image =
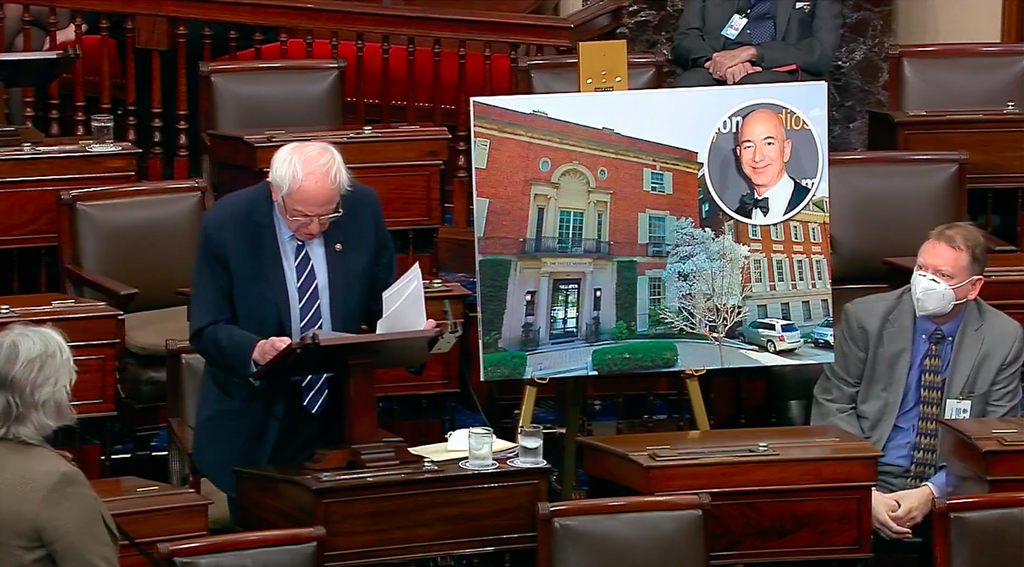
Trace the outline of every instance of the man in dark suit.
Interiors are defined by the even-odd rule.
[[[269,383],[255,383],[249,376],[290,343],[313,330],[353,333],[374,329],[382,314],[382,293],[394,280],[394,247],[384,222],[380,200],[373,189],[351,179],[338,150],[327,143],[307,142],[285,145],[272,158],[268,181],[223,197],[204,217],[198,247],[190,307],[192,346],[206,361],[197,417],[193,458],[199,469],[227,494],[233,511],[234,467],[303,461],[317,449],[342,441],[341,390],[332,387],[333,376],[316,375]]]
[[[835,363],[828,365],[815,387],[811,424],[834,424],[869,441],[883,453],[878,462],[877,487],[872,500],[873,524],[878,533],[888,539],[910,539],[932,508],[934,498],[947,496],[958,480],[951,473],[948,479],[942,455],[937,452],[938,419],[1018,417],[1021,410],[1021,371],[1024,364],[1024,333],[1020,324],[978,297],[983,285],[987,244],[981,231],[969,223],[952,223],[935,228],[919,251],[911,285],[898,290],[857,299],[844,307],[840,326],[835,330]]]
[[[672,61],[684,71],[672,85],[681,87],[761,83],[822,79],[829,73],[839,41],[842,18],[841,0],[686,0],[671,52]]]
[[[792,153],[792,140],[788,139],[782,119],[772,110],[761,108],[750,113],[742,121],[736,151],[742,170],[750,185],[750,191],[742,196],[734,212],[744,219],[759,225],[774,224],[785,220],[796,213],[810,194],[811,190],[787,174],[786,167]]]

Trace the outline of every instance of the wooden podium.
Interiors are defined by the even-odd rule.
[[[351,335],[313,333],[283,350],[253,375],[253,380],[288,380],[293,377],[328,373],[345,375],[344,404],[345,442],[342,447],[319,449],[315,456],[304,465],[309,469],[320,470],[393,466],[410,462],[419,462],[420,458],[410,453],[403,442],[390,440],[391,436],[378,427],[375,376],[376,369],[420,366],[426,363],[433,345],[441,334],[440,328],[396,333]]]
[[[968,495],[998,492],[1024,492],[1024,418],[976,418],[960,420],[940,420],[940,459],[944,459],[947,465],[947,485],[951,496]]]
[[[876,459],[882,454],[869,443],[834,426],[798,427],[674,432],[581,438],[584,471],[591,476],[591,490],[594,497],[641,494],[709,493],[712,501],[707,520],[712,564],[821,559],[858,559],[871,557],[871,489],[876,483]]]

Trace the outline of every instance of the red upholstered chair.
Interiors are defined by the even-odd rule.
[[[86,92],[87,96],[99,96],[99,87],[102,69],[103,53],[103,37],[92,35],[82,36],[82,44],[81,49],[82,55],[83,75],[85,80]],[[115,98],[123,98],[124,80],[124,70],[117,41],[108,37],[105,42],[112,90],[111,96]],[[61,77],[61,90],[72,91],[74,83],[74,77],[73,73]],[[60,44],[57,49],[72,45],[73,41]]]
[[[430,48],[422,47],[416,49],[415,61],[416,103],[426,105],[433,103],[434,81],[434,54]],[[379,43],[367,43],[363,50],[364,72],[363,92],[366,101],[381,101],[381,89],[382,51]],[[390,48],[389,66],[390,97],[393,105],[405,104],[408,60],[406,45],[395,45]],[[453,107],[457,104],[458,88],[458,52],[446,50],[441,52],[441,101],[443,106]],[[466,58],[466,88],[469,96],[485,95],[485,59],[482,53],[467,53]],[[494,54],[491,58],[491,86],[489,94],[511,94],[509,58],[507,54]],[[356,48],[354,42],[346,41],[339,44],[338,57],[346,60],[346,99],[355,100],[358,77],[356,71]],[[306,42],[301,39],[290,39],[287,45],[287,59],[306,59]],[[329,40],[316,40],[313,44],[312,59],[333,59]],[[260,59],[282,59],[280,42],[261,46]],[[236,54],[238,60],[252,60],[256,58],[254,49],[250,49]]]

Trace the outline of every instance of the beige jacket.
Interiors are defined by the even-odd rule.
[[[47,446],[0,440],[0,563],[5,567],[116,567],[118,563],[118,539],[116,527],[106,508],[81,471],[58,452]]]

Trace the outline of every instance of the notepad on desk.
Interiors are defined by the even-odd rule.
[[[448,442],[442,442],[409,448],[409,451],[414,454],[431,460],[437,462],[459,459],[464,459],[468,458],[468,450],[448,450]],[[494,457],[499,458],[503,456],[502,453],[513,451],[517,446],[515,443],[495,438],[492,445],[492,450]]]

